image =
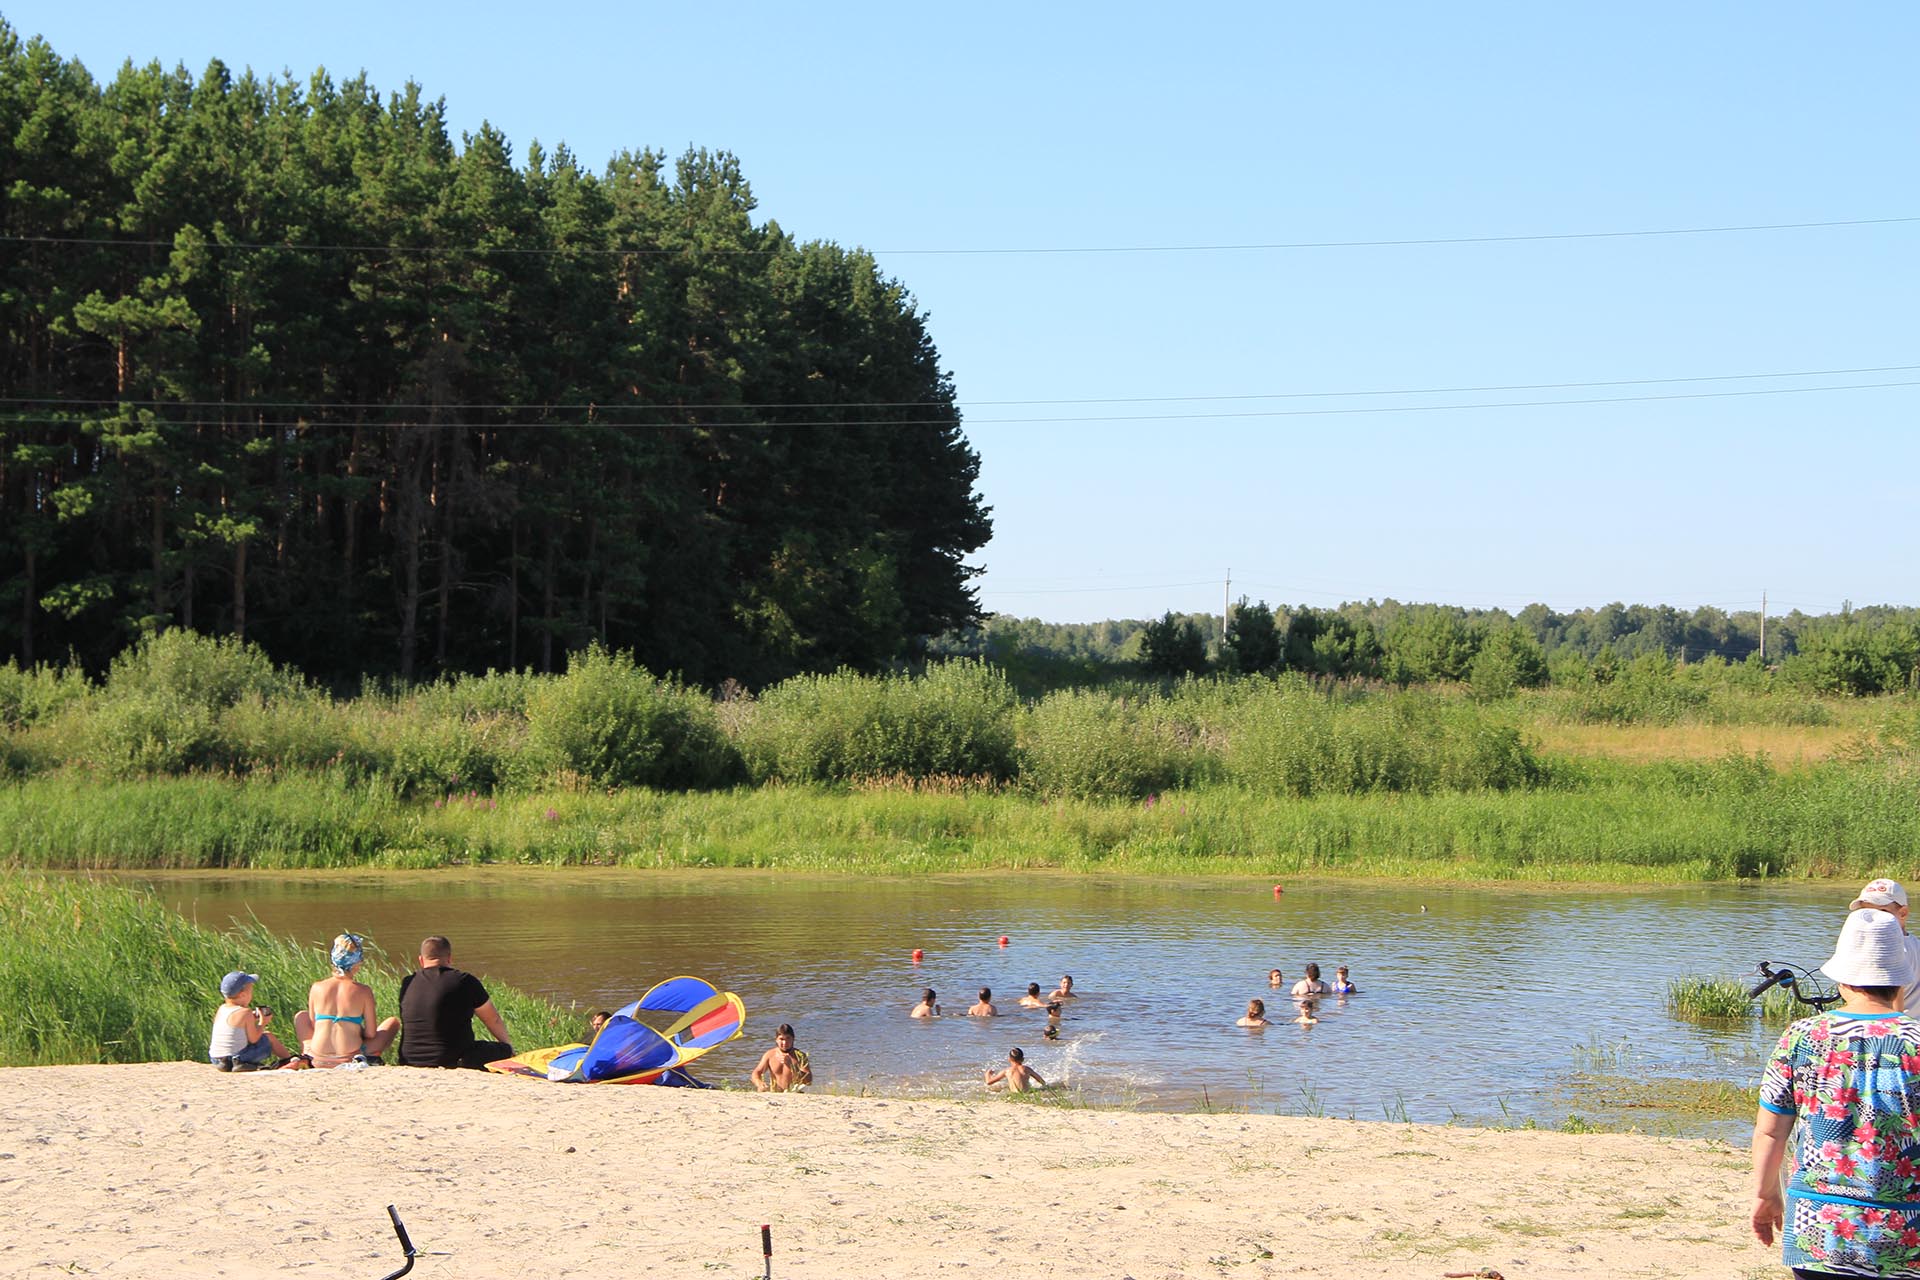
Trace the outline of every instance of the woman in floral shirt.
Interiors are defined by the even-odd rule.
[[[1825,972],[1841,986],[1841,1008],[1797,1021],[1785,1032],[1764,1072],[1754,1136],[1752,1229],[1763,1245],[1781,1235],[1785,1263],[1804,1279],[1837,1276],[1920,1277],[1920,1023],[1900,1012],[1900,990],[1920,980],[1920,970],[1906,952],[1899,920],[1884,911],[1856,910],[1849,915]],[[1797,1119],[1799,1126],[1792,1171],[1783,1195],[1779,1173]]]

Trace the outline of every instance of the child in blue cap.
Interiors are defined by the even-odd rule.
[[[268,1028],[272,1017],[271,1009],[251,1007],[258,976],[241,971],[231,971],[222,978],[220,988],[223,1002],[213,1017],[208,1053],[210,1060],[221,1070],[250,1069],[277,1064],[293,1057]]]

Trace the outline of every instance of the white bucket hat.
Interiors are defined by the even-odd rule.
[[[1920,975],[1905,946],[1905,934],[1897,918],[1884,911],[1862,909],[1851,912],[1841,930],[1834,955],[1821,967],[1826,974],[1837,982],[1854,987],[1888,987],[1901,988],[1913,985]]]

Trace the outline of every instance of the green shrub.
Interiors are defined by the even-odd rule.
[[[556,766],[602,785],[694,788],[724,785],[739,775],[739,754],[721,732],[711,701],[675,682],[656,679],[627,652],[610,653],[596,645],[573,657],[565,676],[541,683],[528,698],[529,740]]]
[[[77,668],[58,669],[44,665],[22,670],[13,659],[0,668],[0,728],[16,728],[34,725],[50,718],[66,706],[87,696],[91,686],[84,673]]]
[[[1015,694],[1002,672],[979,661],[957,660],[930,666],[923,676],[864,676],[846,670],[827,676],[797,676],[769,689],[742,720],[738,738],[754,779],[792,782],[840,782],[885,778],[979,778],[1002,781],[1015,772]]]
[[[1302,686],[1282,682],[1238,713],[1223,756],[1227,778],[1258,793],[1303,797],[1318,794],[1457,791],[1522,787],[1543,781],[1544,770],[1516,728],[1475,707],[1425,694],[1405,693],[1338,703]]]
[[[1022,719],[1019,737],[1019,766],[1022,785],[1039,794],[1080,798],[1144,796],[1182,784],[1190,770],[1190,758],[1177,739],[1172,721],[1158,699],[1123,699],[1088,690],[1053,693],[1029,710]]]
[[[262,649],[233,638],[214,638],[176,629],[146,637],[114,660],[101,694],[83,704],[86,715],[81,737],[84,761],[109,772],[143,774],[231,768],[243,763],[221,729],[221,713],[247,699],[264,703],[306,695],[304,680],[291,670],[277,670]]]

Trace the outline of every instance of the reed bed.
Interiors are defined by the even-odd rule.
[[[1831,877],[1897,873],[1920,839],[1916,784],[1902,767],[1837,766],[1780,774],[1750,760],[1705,766],[1610,767],[1570,772],[1558,787],[1499,791],[1272,796],[1220,783],[1129,800],[1037,797],[1016,788],[955,784],[951,789],[791,786],[690,793],[639,788],[406,797],[334,774],[105,780],[80,775],[31,778],[0,788],[0,860],[38,868],[415,867],[488,863],[759,868],[909,874],[938,870],[1054,868],[1162,875],[1308,873],[1486,880],[1574,880],[1653,883],[1792,876]]]
[[[1755,980],[1686,976],[1669,980],[1666,1003],[1669,1013],[1678,1018],[1697,1021],[1749,1020],[1756,1017],[1768,1024],[1783,1025],[1814,1012],[1811,1008],[1796,1001],[1788,991],[1778,987],[1771,988],[1756,1000],[1746,993]]]
[[[13,873],[0,878],[0,1066],[204,1059],[221,976],[236,968],[260,975],[255,1002],[275,1010],[274,1030],[285,1041],[291,1040],[293,1013],[304,1006],[309,985],[330,972],[325,954],[273,935],[255,922],[240,922],[226,933],[195,925],[143,891],[76,878]],[[584,1015],[499,984],[488,983],[489,992],[516,1040],[532,1046],[567,1042],[584,1030]],[[373,985],[382,1017],[397,1012],[398,981],[403,970],[372,951],[362,976]]]

